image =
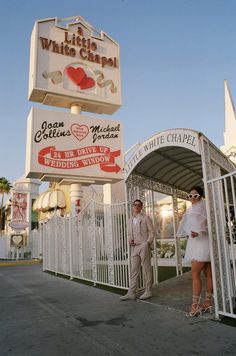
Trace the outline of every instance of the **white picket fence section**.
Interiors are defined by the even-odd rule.
[[[31,252],[31,258],[34,259],[42,259],[43,255],[43,231],[42,226],[38,229],[36,229],[30,232],[29,239],[29,249]]]
[[[214,222],[215,229],[211,232],[213,245],[212,247],[214,263],[212,263],[213,276],[215,281],[215,304],[216,314],[236,318],[236,194],[235,190],[236,186],[236,172],[233,172],[218,178],[214,179],[207,182],[212,193],[213,200]],[[212,221],[210,227],[212,231]]]
[[[10,249],[10,238],[7,236],[1,236],[0,239],[0,259],[7,259],[9,255]]]
[[[19,248],[10,246],[10,236],[1,236],[0,239],[0,259],[6,260],[11,260],[30,259],[31,257],[31,246],[29,245]]]

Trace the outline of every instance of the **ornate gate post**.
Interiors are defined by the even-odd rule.
[[[97,279],[97,247],[95,227],[96,223],[96,216],[95,212],[96,208],[95,206],[95,202],[91,202],[90,208],[89,225],[89,230],[88,228],[89,236],[86,237],[91,239],[91,259],[92,275],[92,279],[96,285]]]
[[[112,285],[114,285],[115,278],[114,277],[114,268],[113,247],[113,239],[114,233],[112,225],[113,218],[110,205],[105,205],[104,208],[104,223],[105,241],[108,269],[108,283]]]
[[[175,243],[175,247],[176,263],[176,276],[181,275],[183,274],[182,261],[181,251],[180,244],[180,238],[176,236],[177,228],[179,219],[178,214],[178,206],[177,195],[176,191],[173,191],[172,199],[173,209],[173,226]]]
[[[215,164],[212,159],[211,154],[209,143],[202,136],[202,160],[203,176],[205,192],[207,213],[209,238],[212,270],[213,286],[214,291],[215,313],[218,318],[219,316],[218,312],[223,302],[222,295],[225,293],[222,289],[223,285],[222,282],[224,283],[220,278],[220,268],[224,267],[223,268],[224,272],[226,272],[224,266],[219,266],[222,264],[223,252],[220,248],[218,238],[216,238],[220,235],[224,236],[224,232],[222,230],[222,224],[217,224],[217,217],[220,213],[219,207],[221,204],[221,193],[220,189],[211,188],[213,187],[206,182],[209,180],[218,177],[221,175],[220,167]],[[215,202],[215,208],[214,205],[214,200]]]

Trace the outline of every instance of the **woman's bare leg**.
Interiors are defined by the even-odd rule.
[[[202,286],[201,281],[201,275],[200,277],[201,272],[204,268],[205,262],[201,262],[193,261],[192,264],[192,301],[191,310],[185,315],[192,317],[196,316],[201,313],[200,298]]]
[[[202,287],[201,278],[201,276],[200,275],[202,270],[204,269],[206,262],[204,262],[192,261],[192,292],[193,296],[200,296]]]
[[[212,294],[213,292],[213,284],[212,277],[211,264],[210,262],[206,262],[205,266],[204,267],[204,273],[206,280],[207,289],[207,293]]]
[[[211,263],[207,261],[204,267],[204,273],[206,280],[206,286],[207,288],[204,301],[202,305],[201,306],[202,312],[212,312],[212,301],[213,285],[211,267]]]

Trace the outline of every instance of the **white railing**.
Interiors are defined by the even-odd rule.
[[[129,280],[129,262],[126,227],[127,211],[127,203],[111,205],[105,205],[91,201],[81,212],[78,216],[71,218],[61,217],[55,213],[51,220],[44,224],[43,229],[43,269],[66,275],[72,278],[78,278],[96,283],[108,285],[121,288],[128,288]]]
[[[78,216],[71,218],[62,217],[55,213],[49,222],[44,223],[42,232],[43,240],[43,269],[68,276],[72,279],[77,278],[89,281],[94,283],[107,285],[120,288],[127,289],[129,285],[129,267],[130,261],[127,234],[128,203],[108,205],[91,201],[81,212]],[[171,266],[176,267],[176,275],[182,274],[182,264],[179,265],[176,256],[176,244],[174,239],[164,240],[159,238],[156,245],[169,244],[170,248],[174,248],[174,254],[169,257],[161,258],[160,251],[156,247],[152,252],[152,257],[151,262],[153,270],[153,284],[158,283],[158,266]],[[142,272],[138,284],[142,288],[144,282]]]
[[[46,270],[66,275],[71,278],[78,278],[96,283],[127,289],[129,285],[129,265],[130,261],[127,237],[127,227],[128,205],[127,203],[108,205],[91,201],[82,211],[78,216],[72,218],[62,217],[55,213],[50,220],[40,225],[38,230],[31,231],[27,241],[27,247],[17,249],[14,247],[10,247],[10,237],[6,237],[0,241],[0,258],[9,259],[17,259],[32,258],[43,259],[43,268]],[[152,252],[153,284],[158,283],[158,266],[175,266],[181,275],[182,273],[182,266],[177,265],[175,239],[157,239],[156,246]],[[168,243],[168,249],[163,256],[161,246],[167,246]],[[143,284],[143,277],[141,272],[139,284],[142,289]]]
[[[236,318],[236,194],[235,192],[236,172],[233,172],[221,177],[208,181],[208,187],[212,193],[213,200],[214,220],[215,229],[212,230],[212,246],[214,262],[212,265],[213,272],[213,276],[215,280],[215,291],[216,313],[220,315]]]

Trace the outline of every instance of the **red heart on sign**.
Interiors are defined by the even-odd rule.
[[[82,141],[89,133],[89,129],[86,125],[72,124],[71,127],[71,131],[74,136],[80,141]]]
[[[81,89],[81,90],[88,89],[94,86],[95,84],[95,82],[93,78],[89,77],[85,74],[84,78],[82,80],[79,85]]]
[[[80,67],[76,68],[70,66],[66,68],[66,73],[71,80],[77,85],[81,85],[80,84],[84,77],[87,77],[84,70],[81,68]]]

